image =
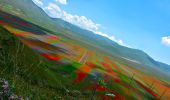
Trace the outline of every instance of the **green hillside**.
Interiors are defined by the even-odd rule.
[[[63,36],[63,37],[73,41],[73,42],[81,44],[90,49],[95,50],[97,47],[97,50],[103,52],[108,53],[108,54],[119,58],[120,60],[122,57],[127,59],[132,60],[139,63],[139,65],[141,65],[151,67],[156,69],[157,70],[162,70],[162,72],[167,73],[167,68],[170,69],[169,65],[163,64],[161,64],[153,59],[148,55],[147,54],[140,50],[129,48],[119,45],[116,43],[104,37],[97,35],[92,32],[82,29],[76,26],[57,18],[56,19],[52,18],[49,17],[42,9],[37,6],[30,0],[0,0],[0,9],[4,11],[8,12],[12,14],[20,17],[35,24],[43,27],[47,29],[52,31],[53,34],[55,34]],[[126,59],[122,59],[123,62]]]
[[[11,89],[14,93],[21,96],[25,98],[27,97],[34,100],[45,100],[60,99],[75,98],[78,96],[76,91],[80,92],[81,94],[81,91],[72,89],[72,86],[67,78],[61,78],[61,75],[60,75],[55,72],[51,70],[51,66],[57,66],[54,63],[41,57],[34,52],[29,48],[22,43],[8,31],[2,27],[0,27],[0,79],[2,78],[10,82]],[[90,95],[91,93],[87,94],[85,95],[82,94],[81,97],[84,98],[88,98],[86,95]],[[69,93],[67,92],[69,89]]]
[[[94,99],[98,100],[103,97],[109,97],[105,95],[109,93],[115,94],[115,99],[124,97],[129,100],[137,99],[138,97],[142,99],[160,99],[162,93],[153,88],[160,86],[153,86],[154,83],[163,87],[167,88],[170,80],[170,66],[156,61],[143,51],[122,46],[111,40],[102,36],[93,33],[93,32],[83,29],[58,18],[51,18],[40,8],[31,1],[33,0],[0,0],[0,26],[0,50],[0,80],[2,78],[9,81],[12,90],[15,94],[35,100],[81,100],[85,100]]]

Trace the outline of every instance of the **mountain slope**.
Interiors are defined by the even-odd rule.
[[[77,38],[80,39],[80,42],[84,41],[84,42],[88,41],[89,44],[96,47],[100,48],[100,49],[105,51],[114,56],[115,56],[119,57],[124,58],[135,61],[136,62],[139,64],[143,65],[157,68],[169,73],[170,67],[169,65],[158,62],[151,58],[149,55],[142,51],[137,49],[134,49],[122,46],[118,44],[113,41],[102,36],[96,34],[90,31],[82,29],[76,26],[62,20],[57,18],[53,20],[57,23],[56,24],[61,26],[65,29],[70,30],[68,31],[72,32],[72,36]]]
[[[160,69],[165,72],[169,72],[170,66],[165,64],[160,63],[156,61],[149,56],[147,54],[140,50],[124,47],[104,37],[97,35],[92,32],[82,29],[76,26],[57,18],[55,19],[50,18],[43,10],[38,7],[30,0],[0,0],[0,4],[1,9],[8,12],[20,17],[33,23],[48,29],[52,31],[56,34],[64,35],[66,37],[73,40],[74,41],[79,41],[79,43],[90,48],[98,49],[100,51],[105,52],[111,55],[116,57],[128,59],[132,61],[138,62],[140,65],[153,67],[157,69]],[[9,10],[12,9],[14,10]]]

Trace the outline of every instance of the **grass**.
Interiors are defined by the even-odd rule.
[[[23,42],[21,42],[14,36],[10,33],[15,33],[15,32],[23,34],[23,32],[29,32],[35,34],[39,34],[43,35],[45,32],[50,33],[50,32],[28,22],[27,23],[32,27],[26,27],[10,20],[9,18],[1,17],[4,22],[0,28],[0,47],[2,47],[0,51],[0,78],[4,78],[10,81],[10,84],[14,92],[19,95],[33,99],[39,100],[44,99],[67,99],[65,100],[72,99],[83,99],[88,100],[92,98],[94,99],[98,99],[97,96],[101,98],[108,92],[114,92],[116,96],[120,96],[125,97],[130,100],[137,99],[135,98],[140,97],[144,99],[148,99],[153,98],[149,93],[136,83],[136,80],[140,80],[143,84],[143,80],[136,77],[137,76],[135,72],[132,67],[136,67],[136,65],[130,66],[129,62],[123,62],[122,60],[110,55],[108,59],[103,59],[109,55],[104,53],[105,52],[100,53],[100,51],[94,52],[95,51],[87,48],[91,48],[83,45],[78,45],[71,40],[63,37],[59,38],[64,41],[63,45],[64,44],[71,47],[79,48],[79,50],[75,49],[68,52],[77,51],[83,55],[84,51],[88,50],[88,52],[92,58],[86,61],[93,63],[96,68],[90,68],[90,73],[87,72],[86,69],[82,69],[87,73],[81,73],[82,75],[86,74],[85,78],[79,83],[74,84],[74,81],[78,76],[76,72],[84,66],[78,62],[81,57],[77,56],[78,59],[74,60],[76,56],[72,58],[68,55],[68,57],[62,59],[61,62],[51,61],[41,57],[39,52],[37,53],[33,52],[33,50],[26,46],[28,44],[22,40],[30,39],[30,42],[32,38],[19,37]],[[92,89],[95,87],[97,88],[96,84],[99,84],[98,81],[101,81],[100,87],[98,87],[98,90]],[[135,78],[129,78],[131,73],[135,74]],[[106,88],[106,91],[100,91],[101,87]],[[100,79],[95,79],[93,78],[98,77],[98,74],[100,74]],[[44,49],[48,49],[47,45],[45,45]],[[112,66],[113,62],[116,63],[114,67]],[[20,19],[21,23],[26,21]],[[103,62],[108,63],[103,66]],[[86,64],[88,68],[91,65]],[[37,44],[38,48],[41,44]],[[8,22],[8,25],[3,24]],[[58,52],[51,50],[53,52],[59,53]],[[18,19],[16,16],[14,19]],[[141,74],[140,71],[137,74]],[[23,43],[26,43],[25,46]]]
[[[9,81],[11,87],[15,93],[24,97],[28,97],[28,98],[37,100],[58,99],[64,99],[68,98],[71,99],[75,99],[76,97],[75,93],[80,93],[79,98],[82,98],[87,99],[89,94],[90,95],[92,94],[90,93],[84,93],[79,90],[74,90],[71,85],[68,78],[61,78],[61,76],[54,71],[50,70],[50,66],[56,66],[51,62],[41,57],[35,53],[29,48],[22,43],[9,32],[2,27],[0,27],[0,46],[2,47],[0,50],[0,78],[3,78]],[[76,67],[78,64],[75,63]],[[66,92],[69,90],[69,93]]]

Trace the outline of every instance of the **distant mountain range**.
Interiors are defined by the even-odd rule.
[[[144,52],[140,50],[130,48],[122,46],[113,41],[108,39],[108,38],[95,34],[92,32],[81,28],[67,22],[61,19],[57,18],[51,18],[40,8],[33,3],[32,0],[0,0],[0,9],[4,11],[12,14],[22,18],[33,23],[38,25],[42,27],[50,30],[54,34],[63,35],[68,38],[74,40],[79,41],[77,42],[81,43],[85,44],[83,45],[89,48],[94,48],[98,50],[109,54],[112,56],[116,57],[116,58],[132,62],[132,63],[136,63],[137,65],[144,66],[156,69],[157,70],[159,70],[169,76],[170,76],[170,65],[169,65],[156,61]]]

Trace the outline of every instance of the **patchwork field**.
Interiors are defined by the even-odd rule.
[[[0,11],[0,25],[14,36],[18,38],[23,43],[30,48],[37,54],[40,55],[48,60],[50,64],[46,67],[50,70],[48,71],[59,74],[63,80],[68,80],[65,82],[69,82],[75,90],[79,90],[83,91],[92,92],[88,99],[97,97],[103,100],[155,100],[159,99],[168,100],[170,99],[170,84],[168,81],[160,79],[160,78],[138,69],[135,63],[128,60],[125,62],[134,63],[134,66],[128,66],[123,63],[114,57],[111,56],[107,53],[100,51],[101,52],[96,51],[98,48],[94,50],[88,49],[90,48],[84,46],[85,44],[80,45],[79,43],[75,43],[75,41],[69,39],[59,35],[53,33],[40,27],[9,14]],[[26,56],[31,56],[30,54]],[[55,77],[55,75],[52,76]]]

